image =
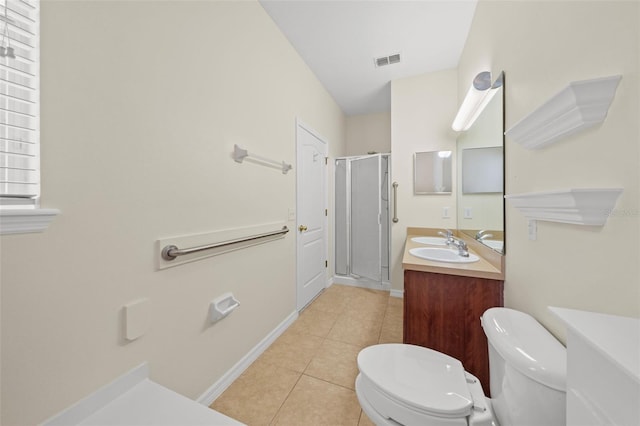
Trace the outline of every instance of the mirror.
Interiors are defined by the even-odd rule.
[[[460,133],[457,139],[457,187],[457,222],[458,230],[476,239],[495,250],[504,254],[504,114],[503,110],[504,100],[504,84],[502,84],[472,126],[465,132]],[[497,79],[504,79],[501,72]]]
[[[503,173],[503,148],[500,146],[496,147],[467,148],[462,150],[462,194],[483,193],[502,193],[504,180]]]
[[[414,154],[414,194],[418,195],[429,194],[451,194],[452,190],[452,151],[433,151],[431,152],[418,152]]]

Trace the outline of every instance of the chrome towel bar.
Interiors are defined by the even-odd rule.
[[[287,174],[288,171],[292,169],[292,165],[284,162],[285,161],[280,162],[251,153],[235,144],[234,147],[233,160],[241,164],[245,158],[252,158],[261,162],[281,169],[283,174]]]
[[[167,245],[162,250],[161,255],[164,260],[170,261],[179,256],[186,255],[206,250],[227,246],[238,243],[260,239],[273,236],[283,235],[289,232],[288,226],[284,226],[281,230],[263,233],[251,236],[234,239],[211,244],[205,245],[184,249],[180,249],[174,245]]]

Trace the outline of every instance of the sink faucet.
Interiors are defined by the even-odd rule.
[[[469,254],[467,244],[462,240],[452,237],[453,240],[452,245],[458,249],[458,255],[462,257],[469,257]]]
[[[490,237],[493,237],[493,234],[487,233],[487,231],[485,230],[481,230],[479,231],[478,231],[475,237],[476,240],[481,241]]]
[[[446,241],[446,245],[448,246],[452,245],[454,240],[453,233],[450,229],[445,229],[444,232],[439,230],[438,235],[445,237]]]

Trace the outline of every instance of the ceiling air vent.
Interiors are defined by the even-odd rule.
[[[397,53],[392,55],[381,57],[375,58],[374,61],[376,67],[379,67],[397,63],[399,63],[401,58],[399,53]]]

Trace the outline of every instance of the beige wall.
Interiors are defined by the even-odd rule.
[[[587,227],[539,222],[537,241],[528,241],[526,220],[520,212],[506,204],[507,244],[505,296],[506,305],[532,314],[564,340],[564,328],[546,309],[550,305],[629,316],[640,316],[639,227],[640,216],[638,102],[640,3],[608,1],[588,2],[492,1],[480,0],[458,71],[458,91],[463,96],[473,75],[482,70],[506,71],[506,128],[510,127],[572,81],[622,74],[622,78],[607,118],[603,124],[540,150],[530,151],[506,138],[506,192],[512,194],[573,188],[604,187],[622,187],[624,191],[605,227]]]
[[[149,361],[153,379],[189,397],[198,397],[295,309],[295,235],[291,233],[284,239],[158,272],[153,245],[158,238],[285,221],[289,208],[295,208],[295,121],[297,116],[330,142],[330,157],[345,155],[345,119],[341,111],[259,5],[254,2],[172,2],[54,1],[42,3],[42,206],[60,209],[62,213],[44,234],[2,236],[2,425],[27,425],[40,422],[142,362]],[[152,319],[151,329],[137,341],[125,342],[122,333],[122,305],[142,297],[151,299]],[[294,163],[294,171],[284,176],[280,171],[250,163],[236,164],[231,157],[234,142],[267,157]],[[226,291],[233,291],[242,304],[230,317],[212,326],[207,322],[208,302]]]
[[[403,290],[403,273],[401,261],[407,227],[427,227],[456,229],[456,197],[454,192],[450,195],[414,195],[413,181],[414,165],[414,152],[449,150],[454,151],[453,188],[457,185],[455,180],[456,172],[455,168],[456,134],[450,127],[457,111],[457,70],[446,70],[393,81],[391,110],[392,120],[392,181],[398,182],[397,197],[398,214],[399,222],[392,224],[392,247],[391,251],[392,271],[392,289]],[[449,207],[450,219],[442,218],[442,207]]]
[[[390,112],[377,113],[347,116],[346,131],[347,155],[351,156],[356,155],[364,155],[370,152],[383,153],[387,153],[391,151],[391,116]]]
[[[451,205],[455,212],[455,197],[417,196],[412,195],[412,153],[419,150],[450,149],[455,146],[455,135],[450,129],[450,123],[474,75],[483,70],[506,73],[506,128],[532,111],[572,81],[619,74],[623,77],[607,119],[603,124],[538,151],[529,151],[506,138],[506,192],[517,193],[587,187],[623,187],[624,191],[605,227],[588,227],[538,222],[538,241],[528,241],[526,220],[519,211],[507,205],[507,277],[505,287],[506,305],[532,314],[563,340],[564,328],[547,310],[547,306],[558,306],[640,317],[640,189],[638,79],[640,11],[638,2],[572,2],[502,1],[480,0],[471,30],[458,70],[426,74],[392,82],[392,138],[393,180],[398,182],[399,223],[393,225],[393,288],[402,289],[401,255],[407,226],[456,227],[455,213],[450,220],[441,219],[441,207]]]

